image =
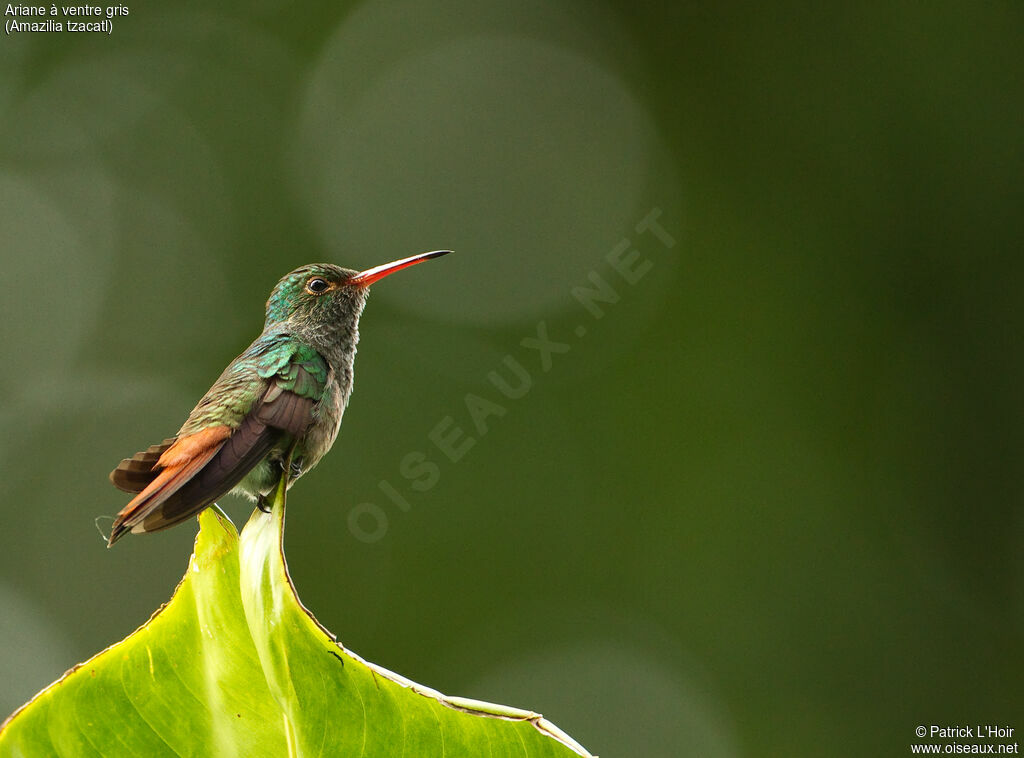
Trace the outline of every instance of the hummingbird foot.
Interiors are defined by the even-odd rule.
[[[266,495],[260,494],[257,498],[256,505],[259,510],[267,514],[271,513],[272,508],[270,504]]]

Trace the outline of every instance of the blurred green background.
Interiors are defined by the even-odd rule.
[[[1005,724],[1024,731],[1024,516],[1021,509],[1023,156],[1021,3],[772,4],[464,0],[294,4],[132,4],[110,34],[17,34],[0,40],[0,188],[4,511],[0,545],[0,709],[7,713],[70,666],[131,632],[168,598],[186,566],[195,524],[105,547],[92,522],[127,501],[105,478],[119,459],[171,434],[227,362],[259,333],[268,290],[290,268],[320,260],[361,268],[441,246],[458,253],[376,285],[364,317],[355,392],[334,452],[291,493],[287,538],[289,566],[304,603],[356,653],[445,692],[538,709],[600,756],[905,756],[917,724]],[[571,294],[595,275],[617,293],[596,318]],[[506,355],[529,373],[529,391],[514,400],[501,396],[488,374],[517,382]],[[430,439],[435,428],[476,440],[456,463]],[[436,465],[436,483],[418,490],[404,475],[414,452]],[[541,329],[564,347],[549,357],[521,342]],[[466,396],[498,404],[477,429]],[[630,285],[607,259],[616,250],[642,278]],[[241,526],[249,508],[231,499],[223,504]],[[659,234],[636,226],[656,208]]]

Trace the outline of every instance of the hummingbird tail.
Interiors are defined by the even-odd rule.
[[[196,434],[180,438],[163,451],[151,469],[158,471],[152,479],[116,516],[107,546],[112,546],[124,533],[139,527],[150,514],[188,482],[211,460],[224,445],[232,430],[226,425],[207,428]],[[160,446],[153,446],[140,455],[144,459]],[[113,482],[118,471],[122,470],[120,466],[110,475]]]
[[[156,477],[160,473],[156,465],[162,454],[175,443],[176,438],[169,438],[159,444],[151,446],[146,450],[137,453],[131,458],[123,459],[119,465],[110,473],[109,477],[114,486],[123,491],[133,493],[138,493],[144,490]]]

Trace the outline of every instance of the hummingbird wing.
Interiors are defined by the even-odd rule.
[[[315,403],[322,397],[331,376],[328,364],[315,350],[284,334],[270,338],[262,337],[228,367],[193,411],[176,438],[154,446],[124,461],[110,474],[111,482],[123,489],[139,487],[137,496],[117,515],[108,544],[112,544],[127,531],[152,532],[172,526],[197,513],[237,485],[275,446],[302,436],[312,423]]]

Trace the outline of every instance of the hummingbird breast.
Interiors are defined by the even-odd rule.
[[[338,434],[351,386],[351,381],[346,381],[344,390],[338,381],[331,380],[328,384],[322,400],[314,409],[314,421],[297,446],[293,460],[300,470],[300,474],[312,469],[331,448]]]

